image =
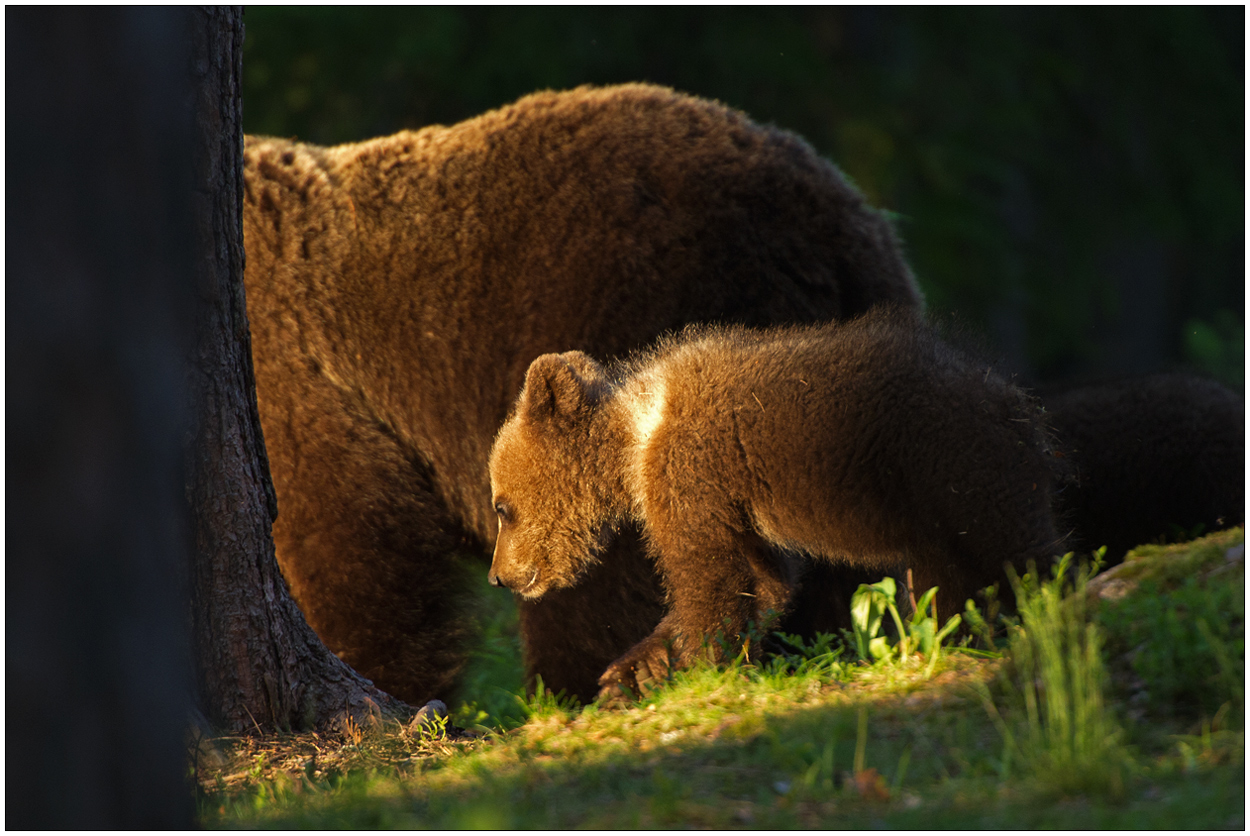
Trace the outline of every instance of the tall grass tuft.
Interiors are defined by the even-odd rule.
[[[1085,565],[1072,572],[1072,555],[1067,555],[1056,565],[1050,580],[1041,580],[1034,566],[1022,577],[1010,574],[1019,610],[1019,623],[1011,624],[1008,639],[1007,687],[1023,718],[1009,726],[983,691],[986,706],[1005,740],[1003,772],[1009,772],[1014,759],[1043,785],[1060,793],[1097,793],[1120,797],[1124,790],[1124,772],[1130,763],[1122,728],[1104,701],[1107,677],[1102,657],[1100,628],[1087,620],[1085,586],[1094,569]]]

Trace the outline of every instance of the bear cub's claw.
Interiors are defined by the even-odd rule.
[[[610,665],[597,682],[601,687],[596,699],[601,702],[613,702],[637,699],[668,679],[673,669],[673,662],[670,657],[670,641],[668,637],[653,634]]]

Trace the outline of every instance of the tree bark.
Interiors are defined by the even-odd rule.
[[[402,713],[407,707],[377,689],[331,653],[311,629],[289,595],[275,559],[271,530],[277,511],[257,409],[243,284],[241,75],[242,13],[238,8],[192,10],[190,16],[192,70],[195,93],[194,180],[196,328],[189,383],[193,421],[186,444],[187,500],[192,511],[195,554],[191,576],[193,640],[199,703],[209,722],[233,732],[310,728],[330,724],[345,713],[359,720],[371,715]]]

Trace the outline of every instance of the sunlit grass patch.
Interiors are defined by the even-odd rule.
[[[337,823],[358,826],[563,826],[644,827],[686,824],[727,827],[753,823],[787,827],[816,821],[838,808],[837,800],[849,792],[851,803],[883,802],[900,792],[907,774],[933,777],[932,754],[943,749],[931,732],[904,741],[895,728],[900,716],[935,717],[949,700],[940,697],[906,700],[925,683],[924,669],[839,663],[844,650],[822,639],[795,649],[794,654],[718,667],[705,663],[675,674],[670,683],[628,708],[576,707],[545,695],[528,699],[529,720],[521,729],[464,745],[463,753],[424,764],[417,772],[370,770],[320,786],[320,797],[298,796],[283,779],[273,780],[230,808],[229,817],[238,823],[305,824],[329,815]],[[966,748],[985,748],[979,731],[963,724]],[[976,660],[958,660],[954,666],[964,676],[979,676]],[[876,718],[876,703],[890,720],[884,727]],[[962,765],[954,760],[943,769],[959,771]],[[570,795],[591,803],[570,802]],[[374,812],[349,811],[364,806]]]
[[[1231,706],[1197,716],[1163,705],[1144,724],[1124,723],[1130,709],[1115,683],[1107,689],[1091,613],[1132,600],[1144,586],[1108,603],[1096,591],[1080,596],[1052,577],[1031,580],[1016,626],[995,656],[956,648],[941,651],[929,676],[930,655],[900,653],[896,635],[877,661],[859,660],[853,639],[753,636],[730,665],[697,664],[632,704],[579,706],[543,691],[522,699],[518,682],[503,691],[515,708],[514,720],[477,739],[449,740],[387,724],[324,735],[220,742],[221,762],[200,765],[201,817],[207,827],[633,828],[1244,827],[1244,722]],[[1234,543],[1207,539],[1165,554],[1200,573],[1219,569],[1213,557],[1194,558],[1216,541],[1221,562]],[[1010,752],[982,697],[990,694],[1017,747]],[[1229,625],[1238,620],[1232,601],[1216,595],[1210,603]],[[1162,641],[1150,626],[1140,637],[1146,645]],[[1186,588],[1176,578],[1167,592]]]

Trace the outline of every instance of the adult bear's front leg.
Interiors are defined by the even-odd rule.
[[[457,564],[458,530],[435,491],[428,471],[417,456],[321,374],[295,360],[285,364],[273,359],[257,365],[262,423],[280,512],[273,529],[277,558],[292,594],[310,625],[333,652],[383,690],[416,705],[434,697],[450,698],[464,658],[468,626],[462,615],[467,592],[466,573]]]

